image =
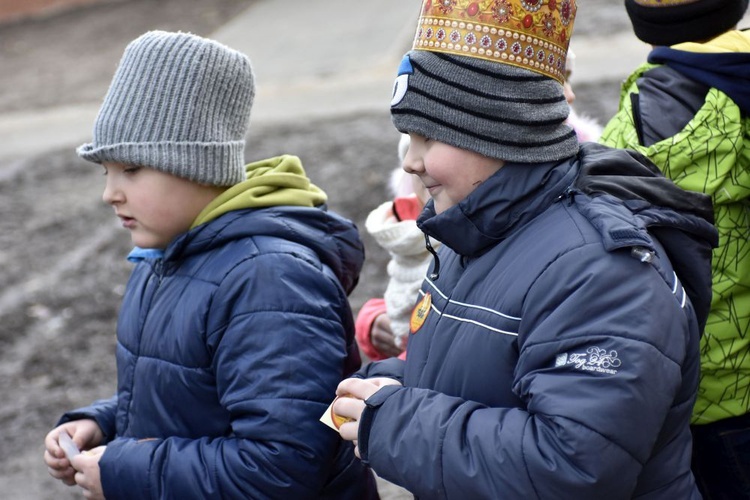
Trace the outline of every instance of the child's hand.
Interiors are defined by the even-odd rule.
[[[76,472],[59,443],[60,432],[65,432],[71,436],[78,449],[88,449],[101,443],[103,439],[103,434],[97,423],[90,419],[83,419],[62,424],[49,432],[45,438],[45,447],[44,460],[52,477],[60,480],[65,484],[71,486],[76,484],[74,476]]]
[[[393,333],[391,327],[390,320],[384,312],[376,317],[372,324],[371,331],[371,341],[374,348],[384,356],[389,357],[395,357],[402,353],[403,349],[396,345],[396,338]]]
[[[99,461],[107,446],[101,446],[75,456],[71,461],[73,468],[77,471],[74,477],[75,483],[83,489],[83,497],[90,500],[104,500],[104,497],[101,483]]]
[[[365,401],[374,394],[382,387],[388,385],[402,385],[396,380],[385,377],[364,379],[350,378],[343,380],[339,385],[336,392],[339,397],[334,403],[333,410],[336,415],[352,419],[352,421],[342,424],[339,431],[343,439],[351,441],[355,444],[355,456],[360,457],[357,443],[359,422],[362,414],[365,408]]]

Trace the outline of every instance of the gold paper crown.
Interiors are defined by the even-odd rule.
[[[468,56],[512,65],[543,74],[564,83],[566,56],[577,8],[576,0],[423,0],[422,11],[412,49]]]

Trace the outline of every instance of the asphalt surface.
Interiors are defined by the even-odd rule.
[[[419,2],[400,0],[380,0],[376,2],[355,2],[344,0],[307,1],[303,0],[286,1],[284,11],[279,12],[279,1],[259,0],[209,36],[250,55],[258,78],[258,92],[250,126],[287,122],[292,120],[325,118],[355,112],[381,111],[388,108],[395,70],[401,57],[410,46],[419,10]],[[586,6],[580,7],[572,46],[577,55],[575,84],[588,85],[621,80],[646,55],[648,48],[624,29],[619,0],[588,0],[595,8],[587,18]],[[49,150],[82,142],[90,136],[91,126],[99,105],[98,101],[62,105],[41,109],[23,109],[0,114],[0,169],[10,168],[30,152],[41,153],[40,145]],[[602,33],[601,24],[606,17],[610,26],[616,19],[618,30]]]

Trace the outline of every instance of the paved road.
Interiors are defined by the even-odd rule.
[[[417,15],[416,2],[401,0],[380,0],[374,2],[287,0],[284,4],[284,12],[279,14],[279,2],[263,0],[256,3],[213,34],[214,38],[247,53],[252,59],[258,79],[258,90],[251,125],[291,121],[303,118],[328,117],[360,111],[387,109],[395,70],[402,55],[410,46]],[[88,138],[99,102],[34,111],[0,114],[0,170],[0,177],[9,174],[30,151],[39,154],[40,143],[50,150],[82,142]],[[572,46],[577,54],[575,82],[617,81],[646,56],[647,47],[627,32],[574,38]]]

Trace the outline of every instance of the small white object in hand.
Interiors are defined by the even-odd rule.
[[[80,453],[80,451],[77,446],[74,442],[69,434],[65,431],[60,431],[59,436],[59,442],[60,446],[63,450],[66,456],[69,460]]]

